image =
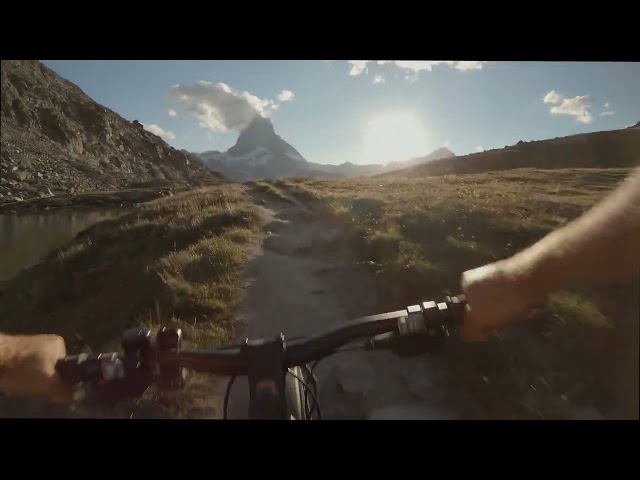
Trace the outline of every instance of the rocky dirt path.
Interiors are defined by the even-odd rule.
[[[238,339],[272,337],[282,332],[287,338],[314,333],[357,317],[381,312],[377,307],[373,282],[365,267],[357,264],[348,249],[341,241],[341,232],[338,227],[325,223],[297,201],[277,198],[252,189],[247,189],[267,218],[264,241],[248,267],[250,280],[245,291],[240,314],[247,328]],[[415,419],[441,419],[456,416],[446,408],[449,397],[446,387],[445,368],[439,359],[423,357],[401,359],[387,352],[358,352],[337,354],[322,361],[316,369],[319,382],[318,395],[324,418]],[[248,384],[246,378],[238,377],[230,395],[229,418],[246,418],[248,403]],[[227,379],[219,378],[216,382],[217,396],[222,400]]]

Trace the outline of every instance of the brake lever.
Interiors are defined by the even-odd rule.
[[[368,351],[385,349],[392,352],[402,357],[406,357],[420,355],[425,353],[438,351],[444,346],[448,332],[442,331],[439,332],[434,330],[423,333],[402,336],[395,332],[378,335],[367,340],[364,344],[364,349]]]

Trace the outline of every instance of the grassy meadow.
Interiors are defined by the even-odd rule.
[[[354,260],[367,264],[378,288],[375,293],[383,310],[393,310],[425,300],[441,300],[444,295],[458,293],[461,272],[512,255],[585,212],[623,180],[630,168],[573,168],[553,170],[523,169],[487,173],[415,177],[392,176],[343,180],[303,178],[216,185],[146,202],[117,217],[96,224],[0,289],[0,329],[8,333],[57,333],[64,336],[70,352],[118,350],[120,334],[131,326],[175,325],[182,328],[189,348],[216,347],[230,342],[238,328],[233,314],[245,284],[243,267],[260,240],[264,220],[245,188],[249,187],[271,199],[285,203],[302,202],[317,214],[342,227],[343,239],[354,251]],[[473,418],[570,418],[577,406],[610,411],[615,403],[620,335],[614,327],[619,316],[637,314],[637,283],[611,289],[578,287],[553,294],[528,322],[501,332],[485,344],[452,344],[448,349],[449,380],[466,415]],[[206,379],[195,376],[187,391],[160,399],[160,404],[147,405],[151,416],[194,416],[208,408]],[[14,408],[5,402],[0,409]]]
[[[290,179],[273,182],[274,186],[307,203],[326,216],[345,225],[347,238],[361,261],[368,262],[377,281],[379,297],[384,307],[389,310],[459,292],[460,275],[463,271],[512,255],[582,214],[619,184],[631,170],[624,168],[604,169],[567,169],[553,170],[523,169],[475,174],[414,177],[390,176],[352,180]],[[594,404],[605,410],[613,403],[615,386],[611,385],[616,337],[614,317],[633,308],[635,285],[626,285],[616,290],[579,288],[554,293],[545,306],[534,313],[532,321],[499,334],[485,345],[460,345],[452,347],[450,376],[454,388],[460,388],[461,401],[467,400],[470,415],[481,418],[567,418],[569,403],[588,406]]]

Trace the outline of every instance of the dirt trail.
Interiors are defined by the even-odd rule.
[[[267,219],[263,243],[249,265],[249,281],[242,300],[241,318],[247,326],[238,339],[272,337],[282,332],[286,338],[314,333],[357,317],[381,312],[377,307],[374,283],[364,267],[356,263],[346,246],[340,241],[341,231],[334,225],[327,224],[294,199],[287,201],[253,190],[248,190]],[[444,366],[432,358],[401,359],[387,352],[349,352],[332,356],[321,362],[315,371],[319,379],[318,396],[324,418],[359,418],[382,419],[390,418],[423,419],[451,418],[452,414],[445,409],[448,397],[445,386]],[[248,384],[245,377],[238,377],[230,395],[229,418],[245,418],[248,406]],[[219,399],[223,398],[227,379],[221,378],[215,383]]]

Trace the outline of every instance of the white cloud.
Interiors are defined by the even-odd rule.
[[[349,75],[353,76],[357,76],[367,71],[366,65],[370,62],[366,60],[348,60],[349,66],[350,66]]]
[[[544,98],[544,103],[548,103],[555,104],[560,103],[563,98],[563,97],[554,90],[551,90]]]
[[[561,115],[567,115],[574,116],[578,122],[587,124],[592,122],[593,117],[589,109],[592,105],[592,101],[591,97],[587,95],[583,96],[576,96],[572,98],[567,98],[553,90],[544,97],[544,103],[556,104],[550,110],[550,114]]]
[[[215,131],[243,130],[256,115],[267,116],[272,111],[277,109],[279,105],[273,100],[260,98],[246,91],[238,91],[224,83],[213,83],[205,81],[200,81],[190,86],[176,85],[170,88],[166,95],[170,99],[178,103],[188,112],[193,114],[199,121],[199,126]],[[284,89],[278,97],[282,96],[287,91],[292,95],[287,99],[293,98],[293,93]]]
[[[591,107],[592,101],[589,96],[577,96],[570,99],[563,99],[561,104],[551,108],[551,114],[562,114],[575,116],[578,122],[589,124],[593,119],[592,114],[587,110]]]
[[[295,96],[293,92],[289,90],[283,90],[277,95],[277,99],[282,102],[290,101],[293,100],[294,96]]]
[[[466,70],[481,70],[487,62],[485,61],[457,61],[454,66],[456,69],[465,71]]]
[[[474,151],[477,152],[481,152],[485,150],[484,147],[480,146],[478,146],[474,148]]]
[[[143,124],[144,129],[160,137],[164,140],[167,141],[175,139],[175,134],[168,130],[166,130],[155,124]]]
[[[399,68],[411,71],[417,73],[421,71],[432,71],[433,67],[443,65],[460,70],[478,70],[482,69],[486,61],[393,61],[392,63]],[[390,62],[384,61],[382,64]]]
[[[418,74],[414,72],[407,72],[405,75],[405,80],[410,81],[408,82],[413,83],[417,82],[418,78]]]
[[[374,84],[384,84],[385,82],[385,77],[380,74],[376,74],[373,79],[372,82]]]
[[[174,109],[169,109],[168,111],[168,115],[172,117],[177,117],[178,114],[177,113]]]
[[[379,65],[392,64],[396,67],[406,72],[405,79],[412,81],[416,81],[418,72],[425,71],[432,71],[434,66],[443,65],[463,71],[470,70],[481,70],[487,62],[485,61],[397,61],[380,60],[375,62]],[[374,62],[365,60],[349,60],[348,62],[350,67],[349,74],[353,76],[360,75],[364,73],[368,73],[367,65]]]
[[[393,64],[399,68],[411,71],[417,73],[424,70],[431,71],[433,66],[443,62],[437,61],[393,61]]]

